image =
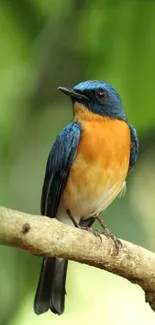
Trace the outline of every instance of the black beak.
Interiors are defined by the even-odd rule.
[[[87,99],[88,100],[87,96],[86,96],[83,94],[79,92],[78,91],[68,87],[58,87],[58,89],[67,95],[73,98],[81,100],[85,99],[85,100]]]

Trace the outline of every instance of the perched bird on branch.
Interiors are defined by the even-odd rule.
[[[91,228],[93,222],[97,219],[100,223],[103,229],[104,234],[112,238],[117,252],[121,243],[108,229],[104,224],[100,216],[100,214],[116,197],[124,188],[127,175],[132,169],[136,162],[138,151],[138,143],[136,131],[129,123],[124,111],[120,97],[116,90],[110,85],[101,81],[86,81],[80,83],[73,88],[63,87],[59,87],[60,90],[71,98],[73,109],[73,119],[59,134],[49,154],[42,193],[41,206],[41,214],[53,218],[57,218],[60,222],[90,230],[96,235],[96,231]],[[65,292],[65,286],[68,260],[60,258],[44,258],[43,261],[34,303],[34,309],[37,314],[41,314],[50,309],[53,313],[62,314],[64,310]]]

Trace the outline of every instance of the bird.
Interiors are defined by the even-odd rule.
[[[41,214],[51,218],[57,218],[57,220],[68,225],[86,229],[90,229],[96,219],[100,222],[105,234],[113,239],[117,248],[120,243],[114,235],[108,230],[100,216],[100,215],[125,188],[126,178],[129,173],[133,168],[137,160],[139,145],[136,130],[128,121],[120,96],[114,87],[104,81],[88,80],[79,83],[72,88],[68,87],[57,88],[71,99],[73,111],[73,119],[57,136],[48,157],[43,186],[41,200]],[[45,258],[43,260],[38,284],[34,301],[34,310],[37,316],[49,310],[54,313],[60,315],[64,312],[65,305],[66,283],[68,260],[61,258]]]

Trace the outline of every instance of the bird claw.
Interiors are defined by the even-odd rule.
[[[91,233],[97,237],[99,237],[102,242],[102,237],[100,232],[96,229],[94,229],[90,227],[86,226],[88,227],[79,226],[78,224],[78,229],[86,230],[87,231]]]
[[[96,215],[96,218],[99,222],[103,230],[103,232],[101,233],[99,231],[88,226],[81,226],[77,223],[72,214],[70,210],[68,208],[66,211],[71,220],[76,228],[88,231],[97,237],[99,237],[102,243],[102,238],[101,234],[103,234],[107,237],[112,239],[113,243],[114,241],[116,251],[116,255],[118,255],[119,251],[119,250],[122,246],[122,244],[120,240],[114,235],[111,232],[108,228],[103,222],[99,215]]]
[[[96,229],[90,227],[89,226],[87,230],[91,233],[97,237],[99,237],[102,242],[102,237],[100,232]]]
[[[116,253],[117,256],[119,252],[119,250],[122,246],[122,244],[120,240],[114,235],[111,232],[108,228],[104,223],[102,219],[101,219],[99,215],[96,215],[96,218],[100,224],[103,230],[102,235],[103,233],[106,237],[111,238],[115,245]]]
[[[91,228],[89,227],[88,231],[93,234],[97,237],[99,237],[102,243],[102,237],[100,232],[96,229]]]
[[[120,240],[114,235],[112,233],[108,228],[108,227],[104,225],[104,228],[102,234],[104,234],[107,238],[111,238],[114,243],[116,251],[116,255],[118,255],[120,247],[121,248],[122,248],[122,244]]]

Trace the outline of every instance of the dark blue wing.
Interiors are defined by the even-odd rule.
[[[55,142],[49,154],[46,169],[44,182],[42,191],[41,204],[41,214],[51,217],[56,217],[56,215],[61,196],[68,178],[69,171],[75,158],[77,148],[81,132],[81,128],[79,123],[75,122],[71,122],[71,123],[67,125],[57,137]]]
[[[136,162],[138,155],[139,144],[136,131],[134,127],[131,125],[129,125],[131,137],[131,146],[130,155],[129,168],[128,172],[130,172],[133,168]]]

